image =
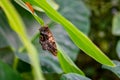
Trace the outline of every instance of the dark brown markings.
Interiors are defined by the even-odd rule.
[[[52,33],[48,27],[49,26],[45,26],[43,27],[42,27],[39,29],[40,33],[40,37],[39,41],[43,49],[43,50],[47,50],[51,52],[52,54],[56,56],[57,54],[57,49],[54,37],[53,37]]]

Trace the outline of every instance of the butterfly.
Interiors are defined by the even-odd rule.
[[[57,49],[56,45],[55,40],[52,33],[48,27],[49,26],[44,26],[39,29],[40,33],[39,43],[41,44],[43,50],[48,50],[50,52],[55,56],[57,55]]]

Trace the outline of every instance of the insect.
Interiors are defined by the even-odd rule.
[[[57,54],[57,49],[54,37],[53,37],[52,33],[48,27],[49,26],[44,26],[39,29],[40,33],[40,37],[39,42],[41,45],[43,50],[47,50],[50,51],[55,57]]]
[[[29,2],[24,3],[26,4],[26,5],[32,13],[34,13],[34,9],[33,8]]]

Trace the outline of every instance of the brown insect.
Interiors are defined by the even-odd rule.
[[[49,26],[44,26],[39,29],[40,33],[40,37],[39,42],[41,45],[43,49],[43,50],[47,50],[51,52],[52,54],[56,56],[57,54],[57,49],[54,37],[53,37],[52,33],[48,27]]]

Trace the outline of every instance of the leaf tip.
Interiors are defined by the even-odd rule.
[[[116,66],[115,62],[114,64],[112,60],[111,64],[107,65],[108,66],[112,67],[116,67]]]

